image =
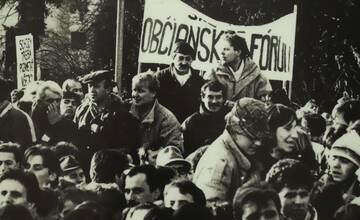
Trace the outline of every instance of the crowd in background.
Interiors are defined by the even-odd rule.
[[[113,72],[109,70],[96,70],[78,79],[67,79],[61,86],[53,81],[34,81],[22,89],[12,89],[10,81],[0,78],[0,219],[56,219],[67,220],[78,219],[101,220],[121,219],[128,220],[161,220],[222,219],[229,220],[282,219],[303,220],[360,219],[360,101],[346,95],[339,99],[331,112],[321,112],[316,100],[309,100],[303,107],[290,101],[284,89],[273,90],[270,83],[251,59],[244,39],[232,33],[227,33],[222,42],[221,64],[203,75],[190,67],[196,53],[190,45],[182,41],[176,42],[169,67],[157,72],[138,73],[132,80],[131,100],[123,100],[116,91]]]

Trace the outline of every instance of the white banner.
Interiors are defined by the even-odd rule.
[[[143,20],[141,40],[139,51],[139,63],[150,63],[169,64],[171,61],[171,53],[173,44],[178,40],[185,40],[196,50],[196,58],[193,64],[193,68],[206,71],[214,67],[219,62],[221,53],[219,41],[224,34],[224,32],[229,30],[234,31],[240,36],[245,38],[253,59],[257,63],[261,70],[269,79],[276,80],[292,80],[296,24],[296,11],[268,24],[257,26],[247,26],[233,25],[215,20],[203,14],[179,0],[146,0]]]
[[[16,42],[16,46],[17,68],[17,84],[19,89],[26,86],[29,83],[35,79],[34,55],[33,36],[30,34],[26,34],[28,35],[24,35],[16,36],[15,40]]]

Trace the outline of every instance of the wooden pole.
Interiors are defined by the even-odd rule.
[[[293,59],[291,61],[291,72],[293,76],[294,72],[293,70],[294,68],[295,51],[295,43],[296,31],[297,15],[297,5],[294,5],[293,12],[294,14],[295,12],[295,19],[294,24],[293,24],[295,29],[294,38],[293,43],[294,41],[293,55]],[[292,78],[289,82],[289,85],[288,96],[291,101],[292,93]]]
[[[123,49],[124,29],[124,24],[125,4],[125,0],[117,0],[117,16],[116,37],[116,41],[115,62],[115,79],[117,83],[119,94],[122,92],[122,85],[123,55]]]

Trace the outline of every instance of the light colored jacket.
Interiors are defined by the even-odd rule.
[[[234,195],[238,187],[260,181],[260,173],[256,168],[256,164],[252,164],[249,160],[241,151],[228,132],[225,130],[208,148],[200,160],[198,164],[192,181],[204,192],[207,200],[210,201],[226,201],[231,202]]]
[[[183,138],[181,130],[181,126],[173,113],[169,110],[163,106],[156,100],[151,110],[145,118],[141,121],[140,128],[141,144],[140,146],[146,149],[157,149],[162,148],[168,146],[175,146],[183,151]],[[135,105],[132,105],[130,109],[130,113],[139,119],[139,116]]]
[[[272,91],[271,85],[268,79],[261,73],[259,67],[249,58],[244,59],[244,67],[241,76],[238,80],[235,79],[228,65],[220,65],[216,67],[216,68],[209,72],[205,73],[204,78],[206,80],[217,80],[226,87],[227,95],[227,100],[234,101],[244,97],[248,97],[258,99],[268,94]]]

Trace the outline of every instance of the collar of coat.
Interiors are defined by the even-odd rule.
[[[142,121],[141,123],[145,123],[152,124],[155,120],[155,112],[159,105],[158,100],[156,99],[150,111],[145,117]],[[129,112],[137,118],[140,119],[140,116],[137,109],[134,105],[132,105]]]
[[[235,82],[244,81],[251,81],[255,79],[259,74],[260,76],[260,72],[258,68],[258,67],[255,62],[254,62],[249,58],[247,58],[243,61],[244,65],[241,77],[237,80],[233,76],[231,68],[227,64],[219,65],[216,70],[217,74],[219,75],[223,75],[228,77],[230,81]]]
[[[249,159],[242,153],[239,147],[233,139],[226,129],[225,129],[223,133],[220,137],[222,142],[223,142],[226,147],[234,157],[238,165],[243,169],[247,171],[248,170],[251,168],[251,163]]]

